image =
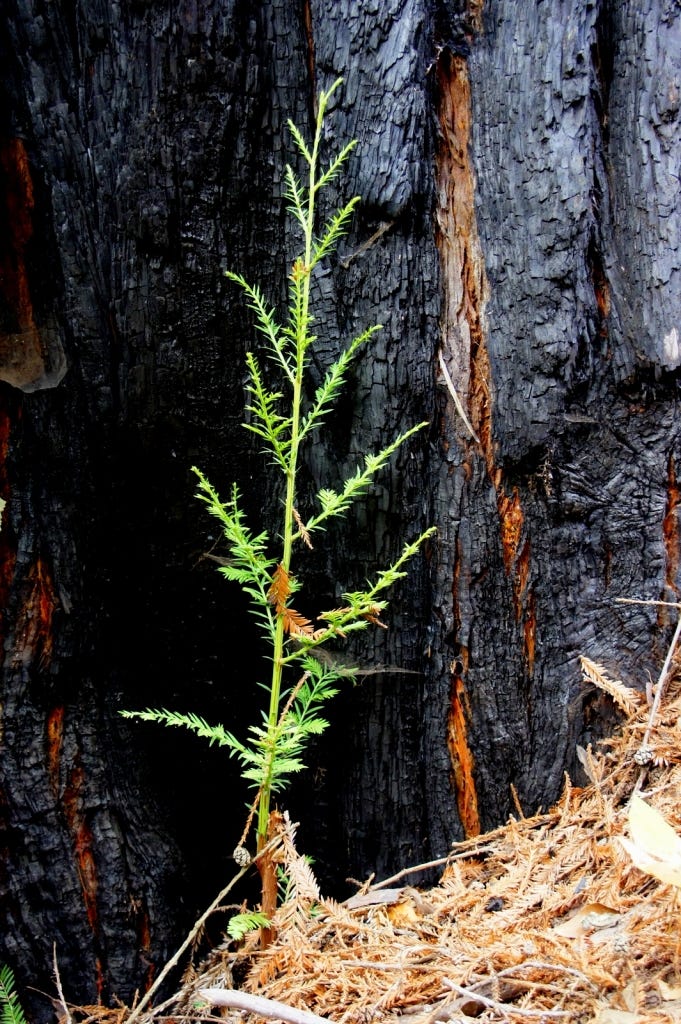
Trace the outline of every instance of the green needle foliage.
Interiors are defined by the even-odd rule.
[[[381,327],[373,325],[352,340],[327,372],[310,403],[304,401],[304,381],[314,343],[310,295],[314,266],[331,253],[346,230],[360,197],[355,197],[335,212],[316,235],[316,214],[319,192],[340,174],[355,142],[348,143],[325,170],[320,166],[322,127],[330,98],[340,84],[340,79],[326,92],[320,93],[314,138],[310,148],[295,125],[289,122],[290,131],[307,173],[304,181],[287,165],[285,200],[302,233],[302,252],[294,261],[289,279],[288,314],[282,325],[258,287],[231,271],[226,276],[243,290],[264,343],[262,349],[246,354],[250,418],[243,426],[261,439],[264,452],[283,479],[284,495],[278,539],[248,527],[237,485],[223,502],[203,473],[193,466],[198,479],[198,496],[221,525],[229,553],[228,563],[218,570],[245,593],[269,649],[271,668],[267,704],[258,723],[251,726],[245,739],[239,739],[221,725],[211,725],[197,715],[160,709],[122,713],[126,716],[186,728],[223,747],[240,761],[243,778],[255,789],[258,851],[266,844],[272,795],[280,792],[304,765],[304,752],[310,738],[321,733],[328,724],[320,709],[337,693],[339,679],[354,672],[314,655],[322,645],[379,622],[386,605],[385,591],[406,574],[405,565],[433,530],[428,530],[404,547],[399,557],[360,591],[344,594],[344,606],[319,613],[316,626],[295,609],[294,599],[301,585],[291,568],[295,548],[312,547],[311,537],[325,528],[326,521],[343,515],[366,493],[374,477],[401,446],[426,423],[415,425],[377,453],[368,454],[338,492],[323,486],[317,493],[317,507],[303,519],[296,505],[300,447],[322,425],[346,379],[353,358]]]
[[[0,1024],[27,1024],[18,996],[16,992],[14,975],[9,965],[3,964],[0,968]]]

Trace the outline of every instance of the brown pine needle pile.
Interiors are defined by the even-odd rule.
[[[245,977],[240,989],[347,1024],[404,1020],[404,1024],[434,1024],[438,1021],[592,1021],[602,1024],[681,1021],[681,899],[674,884],[663,884],[637,867],[617,837],[628,834],[628,802],[639,781],[642,795],[677,831],[681,831],[681,687],[669,692],[653,731],[652,758],[643,769],[637,756],[650,712],[642,698],[607,679],[599,667],[588,662],[584,675],[627,706],[628,716],[618,736],[607,741],[600,752],[585,751],[583,760],[591,782],[583,789],[567,783],[560,803],[548,813],[509,821],[504,827],[454,845],[439,885],[427,891],[373,888],[343,904],[321,898],[308,865],[295,851],[290,826],[282,840],[284,868],[291,880],[291,898],[277,911],[277,940],[264,953],[248,947],[234,954],[227,950],[191,984],[191,990],[230,986],[228,967]],[[229,1010],[227,1019],[244,1020],[244,1012]],[[184,1008],[195,1001],[184,992]]]
[[[503,827],[453,845],[439,884],[426,892],[407,887],[367,886],[343,905],[320,896],[311,868],[295,848],[293,826],[283,820],[278,857],[289,880],[289,896],[275,917],[276,939],[264,952],[253,934],[237,949],[227,941],[197,970],[190,970],[177,997],[135,1016],[135,1022],[221,1020],[250,1024],[278,1017],[273,1011],[209,1007],[198,990],[233,989],[239,978],[239,993],[275,1000],[294,1010],[311,1012],[338,1024],[435,1024],[439,1021],[590,1022],[597,1024],[649,1024],[681,1021],[681,803],[681,682],[676,671],[652,722],[645,698],[608,677],[602,667],[587,661],[583,668],[586,681],[610,694],[624,717],[620,731],[597,750],[580,751],[589,783],[581,789],[567,781],[560,803],[548,813],[510,819]],[[654,811],[652,826],[646,814],[636,833],[630,811],[637,792]],[[118,1011],[115,1017],[123,1024],[130,1016]],[[73,1021],[85,1019],[73,1010]]]

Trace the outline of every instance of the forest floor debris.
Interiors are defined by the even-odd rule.
[[[676,666],[652,724],[646,698],[608,678],[600,666],[588,662],[583,669],[589,681],[608,693],[624,716],[617,734],[581,754],[589,784],[579,788],[566,779],[561,801],[547,813],[511,818],[505,826],[453,845],[439,884],[429,890],[368,884],[345,904],[321,897],[310,865],[295,849],[293,826],[284,823],[278,857],[289,881],[289,897],[276,912],[276,940],[265,950],[258,950],[255,937],[214,950],[200,967],[187,973],[182,990],[170,1001],[139,1016],[142,1022],[214,1020],[252,1023],[264,1019],[258,1011],[210,1006],[199,990],[231,991],[237,977],[239,992],[279,1002],[339,1024],[429,1024],[473,1021],[582,1021],[597,1024],[647,1024],[681,1022],[681,843],[670,829],[681,832],[681,680]],[[630,816],[631,796],[637,793],[658,812],[647,841],[673,881],[666,884],[642,869]],[[126,1021],[125,1014],[107,1020]]]

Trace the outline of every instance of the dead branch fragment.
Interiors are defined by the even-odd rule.
[[[198,994],[212,1006],[222,1006],[244,1010],[266,1017],[283,1020],[290,1024],[329,1024],[328,1019],[307,1011],[294,1008],[281,1002],[253,995],[237,990],[213,989],[200,989]]]

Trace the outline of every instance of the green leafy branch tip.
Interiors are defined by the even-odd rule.
[[[0,1024],[27,1024],[27,1022],[16,991],[15,980],[13,972],[7,964],[1,964],[0,969]]]

